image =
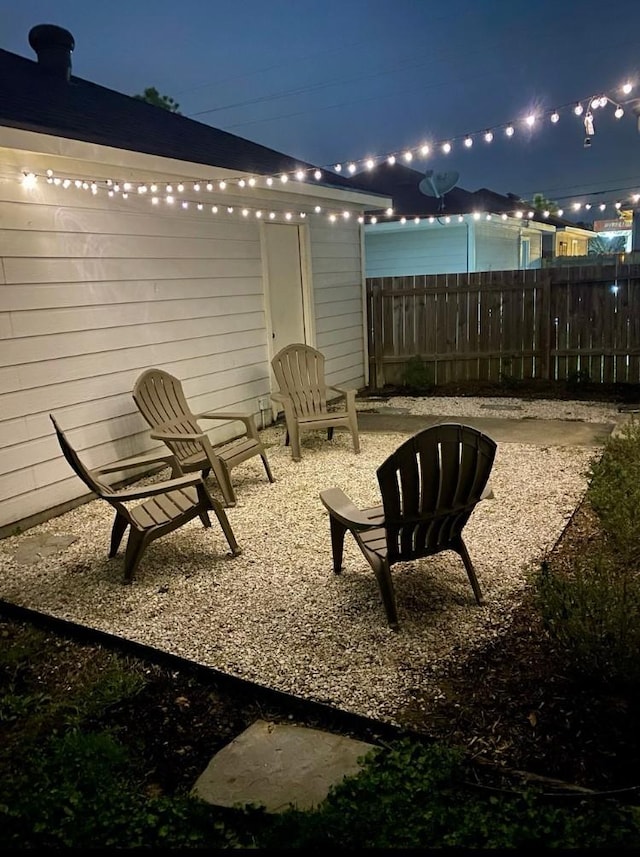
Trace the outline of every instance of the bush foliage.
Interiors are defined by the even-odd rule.
[[[600,457],[593,460],[588,473],[589,483],[586,500],[597,515],[603,536],[597,545],[585,545],[585,551],[577,557],[571,569],[553,570],[545,562],[536,580],[536,602],[548,630],[564,653],[568,667],[589,680],[604,684],[640,685],[640,663],[637,654],[640,649],[640,426],[632,420],[619,434],[609,439]]]

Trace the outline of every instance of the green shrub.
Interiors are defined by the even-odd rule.
[[[189,795],[170,796],[148,796],[130,773],[138,768],[125,749],[110,733],[71,732],[51,737],[49,742],[0,783],[0,846],[7,848],[127,848],[240,847],[233,829],[221,824],[215,808]]]
[[[598,517],[612,552],[618,556],[620,563],[629,566],[629,572],[640,567],[640,425],[632,418],[618,435],[609,438],[600,459],[592,462],[589,474],[589,500]]]
[[[403,385],[413,392],[424,393],[429,393],[433,388],[433,372],[420,355],[414,355],[407,360],[403,376]]]
[[[536,582],[536,600],[546,628],[563,654],[567,670],[599,684],[624,685],[640,685],[640,661],[637,654],[640,649],[640,579],[606,553],[600,552],[593,556],[576,559],[572,569],[553,573],[545,562]]]
[[[492,849],[497,848],[573,848],[629,846],[640,844],[640,832],[634,811],[610,803],[572,799],[570,803],[557,804],[534,789],[506,794],[472,787],[460,752],[434,744],[429,746],[406,739],[391,744],[387,750],[370,754],[362,771],[358,776],[345,779],[315,812],[304,813],[291,810],[275,819],[269,832],[262,837],[260,846],[270,848],[304,848],[327,849],[405,848],[426,849],[449,847]]]
[[[569,569],[554,571],[545,563],[534,581],[536,603],[547,629],[562,651],[568,667],[585,678],[604,684],[640,685],[640,662],[636,654],[640,649],[640,427],[632,421],[618,435],[607,440],[600,458],[592,460],[588,473],[589,481],[587,499],[598,518],[603,537],[596,545],[588,543]]]
[[[587,385],[591,382],[591,379],[588,371],[584,370],[578,370],[569,374],[566,383],[568,389],[571,390]]]

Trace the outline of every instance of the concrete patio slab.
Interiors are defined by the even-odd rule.
[[[610,436],[614,428],[614,423],[596,423],[566,420],[518,419],[494,417],[474,417],[419,415],[401,414],[390,409],[379,412],[358,411],[358,424],[360,432],[381,432],[413,434],[429,426],[444,422],[464,422],[491,436],[497,443],[518,443],[548,446],[602,446]]]

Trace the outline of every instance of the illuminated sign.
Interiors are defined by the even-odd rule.
[[[632,227],[631,224],[621,219],[617,219],[615,220],[598,220],[594,221],[593,228],[594,231],[598,232],[625,231],[631,231]]]

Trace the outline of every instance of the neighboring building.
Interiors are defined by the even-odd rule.
[[[140,371],[156,365],[179,376],[194,410],[223,409],[245,410],[271,422],[271,354],[290,341],[305,341],[326,354],[328,383],[362,387],[367,383],[363,257],[359,214],[391,203],[384,197],[354,190],[350,181],[329,173],[316,178],[312,166],[262,146],[71,75],[72,35],[45,24],[29,34],[38,62],[0,50],[0,162],[0,332],[0,535],[31,524],[81,497],[85,490],[62,457],[48,415],[53,412],[90,467],[156,447],[130,395]],[[228,426],[211,433],[214,441],[225,440],[234,429]]]
[[[627,219],[621,217],[593,221],[593,228],[596,240],[592,241],[590,247],[593,252],[618,254],[623,253],[632,252],[633,222],[632,215]]]
[[[571,235],[571,249],[581,251],[591,233],[557,217],[532,210],[529,205],[513,195],[505,196],[486,189],[471,192],[455,186],[440,198],[426,195],[419,188],[424,174],[400,164],[383,164],[370,173],[361,173],[356,178],[360,186],[393,197],[393,215],[388,217],[383,209],[368,215],[365,228],[366,272],[369,278],[378,277],[540,268],[543,256],[553,254],[558,229],[565,230],[565,236]],[[572,242],[577,235],[581,241],[579,246]],[[376,223],[370,222],[372,215],[378,218]]]

